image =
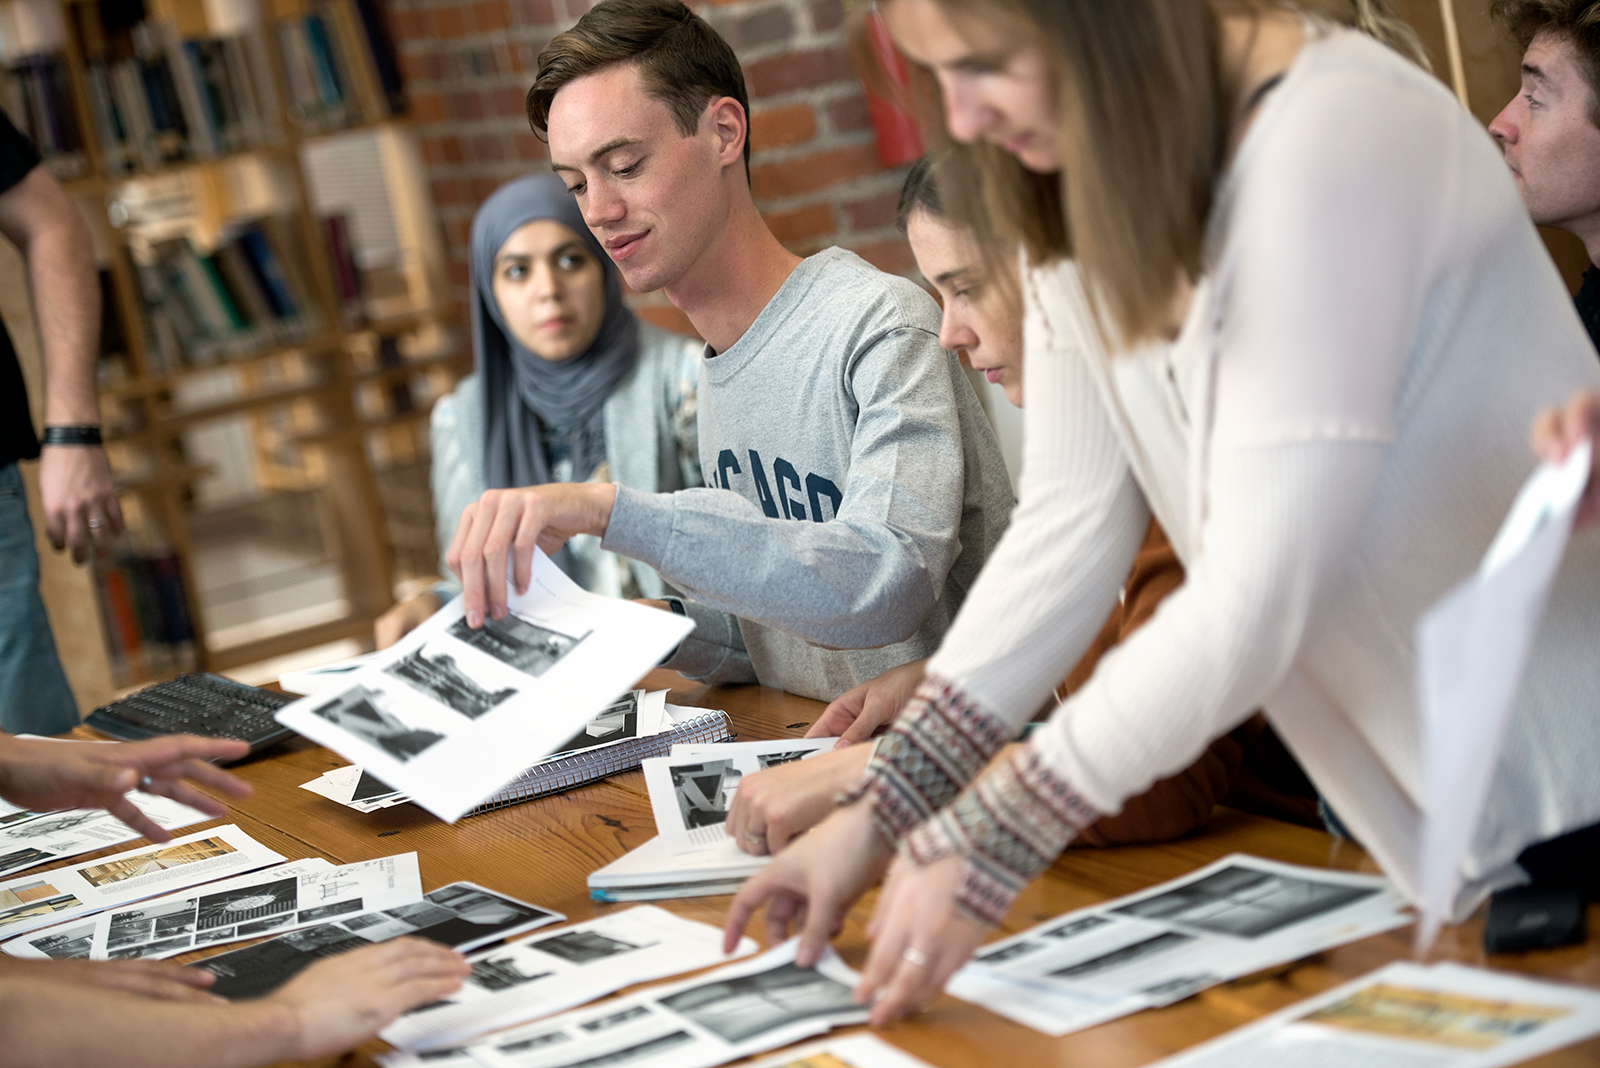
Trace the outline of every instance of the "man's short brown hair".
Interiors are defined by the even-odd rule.
[[[668,107],[682,136],[692,136],[709,101],[726,96],[737,100],[748,118],[748,96],[740,64],[730,46],[701,18],[678,0],[603,0],[584,15],[573,28],[556,36],[538,56],[538,73],[525,101],[530,124],[538,136],[547,139],[550,107],[558,91],[573,80],[621,63],[637,64],[645,92]],[[750,149],[747,130],[743,154],[748,174]]]
[[[1546,34],[1573,44],[1579,69],[1590,90],[1588,113],[1591,123],[1600,128],[1600,0],[1492,0],[1490,14],[1505,24],[1525,50],[1537,35]]]

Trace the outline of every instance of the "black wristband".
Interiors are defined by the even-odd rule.
[[[673,597],[664,598],[671,611],[677,615],[687,617],[687,613],[686,608],[681,600]]]
[[[43,445],[101,446],[103,442],[100,426],[94,425],[52,425],[45,428],[42,440]]]

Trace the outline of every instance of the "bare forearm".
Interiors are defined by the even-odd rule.
[[[46,422],[50,424],[94,424],[100,422],[96,398],[96,352],[101,313],[101,301],[90,237],[86,227],[66,195],[58,190],[50,223],[41,226],[28,244],[27,257],[45,369]]]
[[[222,1005],[165,1002],[75,984],[0,980],[0,1067],[67,1068],[88,1064],[116,1064],[125,1068],[247,1068],[294,1058],[299,1050],[295,1015],[286,1007],[265,1000]]]

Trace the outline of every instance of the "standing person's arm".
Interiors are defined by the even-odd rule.
[[[36,165],[23,179],[0,194],[0,230],[25,256],[43,357],[46,426],[100,426],[96,393],[97,349],[101,312],[100,292],[90,236],[84,222],[70,198],[44,168]],[[44,444],[41,454],[40,481],[47,535],[56,550],[67,548],[79,564],[95,551],[105,551],[124,525],[104,449],[94,444]]]

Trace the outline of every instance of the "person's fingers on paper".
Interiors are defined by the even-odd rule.
[[[864,771],[870,756],[870,748],[858,747],[853,749],[829,751],[807,759],[773,766],[746,778],[735,796],[736,806],[744,798],[747,826],[741,838],[760,832],[765,850],[776,853],[787,847],[791,841],[825,819],[835,809],[837,797],[854,785]]]
[[[525,594],[529,588],[535,548],[540,547],[541,537],[544,533],[544,527],[536,500],[530,500],[524,505],[512,545],[512,580],[517,594]]]
[[[462,955],[431,942],[413,938],[396,939],[316,962],[267,998],[290,1009],[297,1018],[300,1041],[295,1060],[312,1060],[341,1053],[360,1043],[407,1010],[445,996],[457,989],[471,970]]]
[[[725,831],[732,839],[738,850],[755,855],[763,855],[766,851],[765,831],[761,820],[758,794],[763,792],[758,782],[767,772],[762,771],[745,777],[733,798],[724,827]]]
[[[876,732],[895,718],[910,700],[924,675],[926,660],[916,660],[887,670],[872,680],[848,692],[827,707],[808,735],[814,737],[839,736],[836,748],[844,748],[870,739]]]
[[[880,903],[878,927],[857,997],[875,998],[871,1023],[879,1026],[926,1006],[981,943],[987,929],[958,908],[957,901],[965,876],[965,858],[949,856],[922,866],[905,861],[891,874]]]
[[[861,684],[843,694],[828,705],[822,714],[806,733],[805,738],[840,738],[861,713],[863,704],[872,684],[871,681]]]
[[[799,923],[803,922],[803,910],[801,898],[786,892],[781,892],[768,901],[765,920],[766,945],[770,948],[781,944],[789,938],[791,930],[797,930]]]
[[[732,953],[736,948],[755,912],[770,901],[778,891],[780,873],[775,872],[770,865],[745,882],[735,896],[725,920],[723,953]]]
[[[170,841],[173,836],[149,817],[125,796],[105,806],[108,812],[137,833],[147,838],[152,842],[159,843]]]
[[[463,610],[469,626],[476,628],[481,626],[487,609],[483,545],[487,525],[493,520],[493,509],[486,494],[479,501],[469,505],[464,509],[447,557],[447,563],[461,581],[463,588]]]
[[[491,619],[504,619],[507,609],[507,596],[506,583],[512,547],[521,517],[520,496],[513,491],[491,491],[486,492],[484,501],[492,501],[493,517],[484,525],[483,560],[486,612]]]

